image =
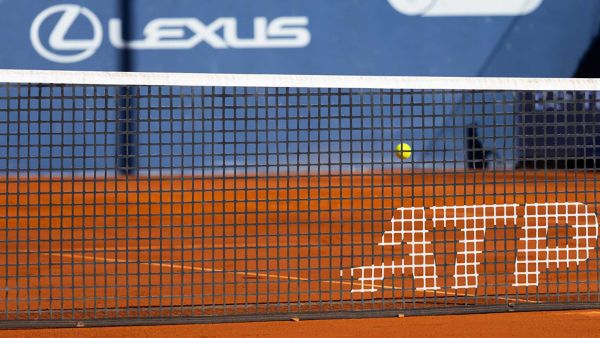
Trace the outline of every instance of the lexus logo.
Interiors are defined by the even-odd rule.
[[[542,4],[543,0],[388,0],[391,6],[399,12],[406,15],[417,16],[441,17],[442,16],[518,16],[530,14],[534,11]]]
[[[88,58],[93,55],[100,46],[103,38],[103,32],[101,23],[96,15],[88,9],[81,6],[70,4],[62,4],[50,7],[39,13],[33,22],[30,31],[30,37],[33,47],[40,55],[49,60],[59,63],[70,63],[79,62]],[[93,35],[88,39],[66,39],[67,34],[74,23],[81,16],[87,20],[93,31]],[[49,36],[47,48],[41,41],[40,36],[40,30],[43,23],[50,17],[55,15],[60,15],[59,19]]]
[[[107,23],[109,43],[116,49],[147,50],[190,50],[202,43],[216,49],[237,49],[294,48],[304,48],[310,43],[311,34],[308,28],[309,20],[307,16],[289,16],[275,17],[270,20],[265,17],[259,16],[253,18],[253,37],[241,39],[239,32],[238,18],[232,17],[219,17],[210,22],[205,22],[193,17],[170,18],[158,17],[147,22],[143,30],[143,37],[125,41],[122,32],[122,22],[120,18],[110,18]],[[44,9],[32,22],[30,37],[34,49],[44,58],[59,63],[70,63],[79,62],[92,56],[103,43],[103,25],[95,14],[87,8],[72,4],[61,4]],[[68,39],[67,35],[77,20],[85,20],[92,29],[92,35],[87,39]],[[46,44],[42,43],[40,32],[49,18],[54,16],[59,16],[57,23],[51,30]]]

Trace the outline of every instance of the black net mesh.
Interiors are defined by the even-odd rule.
[[[0,84],[0,318],[2,325],[59,325],[65,322],[118,323],[275,319],[293,316],[319,317],[478,312],[531,309],[597,307],[600,303],[597,204],[600,115],[596,92],[377,89],[175,86],[138,86],[22,83]]]

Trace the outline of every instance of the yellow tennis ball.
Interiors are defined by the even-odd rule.
[[[398,144],[395,148],[395,153],[398,158],[405,160],[411,157],[411,148],[408,144],[404,143],[400,143],[402,144]]]

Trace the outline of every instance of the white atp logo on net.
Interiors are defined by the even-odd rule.
[[[172,50],[191,49],[203,42],[215,49],[232,48],[236,49],[251,48],[259,49],[272,48],[304,48],[311,42],[311,34],[308,28],[308,18],[303,16],[295,17],[278,17],[269,21],[266,17],[254,17],[253,22],[253,38],[238,38],[238,19],[231,17],[221,17],[206,25],[197,18],[157,18],[148,22],[143,31],[143,39],[125,41],[122,36],[122,23],[120,19],[114,18],[108,20],[109,39],[112,46],[119,49],[148,50]],[[103,27],[98,17],[87,8],[72,4],[62,4],[47,8],[38,14],[31,24],[30,37],[33,47],[43,57],[56,63],[73,63],[83,61],[96,53],[103,40]],[[88,39],[68,39],[67,36],[75,22],[82,16],[92,27],[92,37]],[[61,16],[50,33],[47,47],[40,38],[40,31],[46,19],[56,15]]]
[[[388,0],[391,6],[399,12],[406,15],[415,16],[435,17],[452,16],[520,16],[527,15],[535,11],[542,4],[543,0]]]
[[[521,212],[518,204],[473,205],[431,207],[433,224],[442,224],[444,228],[455,227],[461,233],[456,243],[456,255],[452,285],[446,286],[456,290],[463,289],[475,289],[479,287],[480,271],[480,260],[484,258],[484,246],[486,231],[489,226],[503,227],[509,224],[516,225],[519,217],[524,225],[522,229],[522,237],[517,240],[516,257],[512,265],[512,280],[510,284],[515,287],[538,286],[541,273],[551,268],[565,268],[585,262],[596,247],[599,226],[596,214],[585,204],[577,202],[527,203]],[[412,275],[415,289],[421,291],[433,291],[442,289],[435,256],[433,233],[426,226],[425,207],[408,207],[397,209],[401,216],[392,218],[391,225],[383,234],[378,246],[406,246],[407,256],[398,261],[354,267],[350,269],[350,275],[358,280],[353,285],[351,293],[361,293],[374,292],[387,287],[380,284],[385,278],[398,273],[402,275]],[[567,225],[573,228],[575,234],[566,246],[550,246],[547,239],[550,224],[555,225]]]

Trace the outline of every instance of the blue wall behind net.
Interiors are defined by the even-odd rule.
[[[513,168],[515,158],[514,123],[515,94],[511,92],[442,92],[398,90],[274,88],[198,87],[130,87],[127,93],[132,99],[122,100],[123,89],[118,87],[81,86],[11,85],[0,88],[0,93],[9,100],[0,100],[0,138],[5,156],[0,157],[0,170],[15,173],[26,171],[41,173],[52,172],[77,175],[84,173],[94,175],[101,171],[112,175],[127,169],[143,175],[165,174],[170,175],[191,174],[214,175],[243,174],[275,174],[325,172],[366,172],[404,167],[457,169],[465,166],[466,127],[476,126],[485,148],[495,151],[490,160],[495,169]],[[409,161],[401,161],[395,157],[393,149],[400,142],[408,143],[414,152]],[[122,161],[128,147],[136,157],[130,164]],[[126,116],[130,130],[122,128]],[[127,139],[122,136],[128,132],[135,136]]]
[[[121,1],[4,0],[0,5],[0,40],[6,48],[0,55],[0,68],[15,68],[85,70],[121,70],[146,71],[189,72],[401,75],[466,76],[534,76],[565,77],[573,73],[581,56],[597,32],[600,21],[600,3],[586,0],[545,0],[531,14],[507,16],[438,16],[408,15],[393,8],[388,0],[358,1],[278,0],[220,0],[130,1],[129,17],[125,19]],[[489,117],[490,106],[476,118],[468,117],[458,108],[425,112],[423,117],[406,110],[388,120],[392,128],[377,129],[369,116],[333,118],[337,124],[327,129],[323,111],[310,111],[307,118],[276,116],[272,119],[286,128],[318,127],[318,132],[299,132],[292,135],[273,131],[270,124],[255,123],[248,110],[237,122],[227,117],[231,112],[205,111],[203,116],[186,109],[166,111],[175,121],[160,121],[153,109],[134,109],[140,121],[131,126],[141,132],[134,152],[141,156],[137,164],[147,170],[209,170],[213,167],[240,164],[257,167],[265,158],[303,170],[306,163],[364,163],[371,168],[395,165],[390,150],[397,142],[409,140],[416,151],[412,160],[424,167],[464,162],[464,129],[476,124],[485,146],[497,150],[496,165],[512,165],[509,160],[516,158],[513,126],[512,108],[509,104],[498,117]],[[100,171],[115,167],[114,157],[121,147],[119,111],[108,107],[93,113],[76,103],[62,115],[56,106],[36,112],[27,112],[13,100],[3,100],[0,105],[0,134],[5,135],[0,146],[8,150],[6,158],[0,160],[0,169],[45,170],[92,168]],[[124,49],[112,43],[109,21],[115,18],[130,23],[129,39],[145,39],[145,29],[159,18],[190,18],[209,31],[200,42],[186,48]],[[226,29],[233,31],[237,39],[250,39],[255,36],[254,19],[264,17],[268,23],[282,17],[305,18],[307,23],[301,27],[310,33],[310,43],[300,48],[216,48],[206,41],[210,33],[227,44]],[[89,56],[75,62],[61,63],[49,59],[34,48],[33,35],[38,36],[43,48],[58,56],[70,56],[82,53],[81,49],[66,50],[50,43],[52,33],[65,12],[64,8],[80,11],[63,39],[88,41],[101,32],[102,37]],[[189,145],[210,118],[216,119],[220,131],[202,134],[213,138],[212,142],[231,136],[232,129],[246,128],[255,131],[237,135],[253,145],[256,156],[240,156],[241,150],[226,142],[222,147]],[[359,123],[367,134],[372,127],[383,132],[380,136],[340,130],[350,123]],[[337,147],[348,147],[351,151],[336,158],[323,159],[327,152],[337,152]],[[100,24],[100,30],[95,30],[84,9]],[[191,39],[195,32],[185,27],[182,39]],[[49,12],[35,32],[33,22]],[[392,112],[374,110],[362,114],[386,115]],[[256,140],[249,139],[253,134],[262,135]],[[160,158],[157,153],[170,155]],[[271,155],[257,155],[265,151]]]

